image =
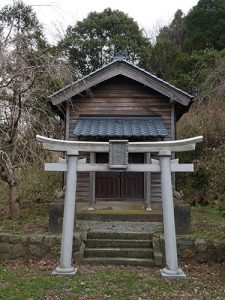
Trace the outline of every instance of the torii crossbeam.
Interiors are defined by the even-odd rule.
[[[182,270],[178,266],[175,225],[174,214],[173,196],[171,174],[173,172],[194,172],[193,164],[180,164],[177,159],[170,160],[172,152],[180,152],[194,150],[197,143],[202,142],[204,137],[200,136],[184,140],[151,142],[131,142],[119,140],[114,140],[107,142],[66,141],[47,138],[48,137],[36,136],[37,141],[43,143],[44,149],[55,151],[65,152],[67,156],[66,160],[61,160],[57,163],[45,163],[45,171],[62,171],[67,172],[66,181],[66,190],[64,208],[63,224],[61,248],[60,262],[60,266],[56,268],[53,274],[68,275],[74,275],[77,269],[71,265],[72,257],[72,249],[76,194],[77,172],[98,171],[111,172],[121,170],[119,171],[148,172],[155,172],[161,174],[161,187],[163,215],[163,221],[165,244],[166,267],[160,271],[163,277],[174,278],[185,278],[186,276]],[[102,164],[86,163],[86,160],[78,160],[79,151],[90,152],[109,152],[110,156],[110,164]],[[151,164],[128,164],[128,152],[137,153],[145,153],[158,152],[159,160],[151,160]]]

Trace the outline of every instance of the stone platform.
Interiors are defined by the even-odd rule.
[[[135,222],[162,222],[162,215],[161,211],[157,211],[155,210],[151,211],[139,210],[103,210],[97,210],[93,211],[83,210],[79,210],[76,214],[76,220],[97,221],[105,221],[109,222],[112,221]],[[63,217],[64,203],[50,203],[49,208],[49,231],[55,233],[62,231],[62,225]]]
[[[77,213],[77,219],[79,220],[100,221],[121,221],[140,222],[161,222],[162,220],[162,213],[159,211],[154,211],[134,210],[97,210],[93,211],[81,211]]]
[[[162,222],[162,213],[160,209],[157,210],[147,211],[139,207],[139,209],[101,209],[90,211],[86,209],[81,210],[81,206],[76,213],[76,220],[91,221],[124,222]],[[190,221],[190,207],[187,205],[179,204],[175,204],[174,211],[175,215],[176,233],[183,234],[191,232]],[[64,205],[63,203],[50,203],[49,208],[49,231],[55,233],[62,231],[62,225]]]

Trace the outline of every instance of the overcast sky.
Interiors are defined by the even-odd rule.
[[[195,5],[197,4],[198,0],[82,0],[78,1],[74,0],[24,0],[23,2],[27,4],[32,5],[37,14],[39,20],[44,26],[45,33],[48,38],[52,42],[56,41],[63,33],[68,25],[74,25],[76,21],[81,20],[86,17],[89,12],[94,11],[101,11],[108,7],[114,9],[118,9],[126,13],[136,21],[138,22],[140,27],[144,29],[150,38],[153,32],[153,36],[159,27],[169,23],[172,19],[175,12],[179,9],[186,13]],[[12,4],[14,0],[0,0],[0,8],[7,4]]]

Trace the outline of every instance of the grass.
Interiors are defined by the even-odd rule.
[[[27,209],[27,208],[22,210],[22,214],[19,218],[14,220],[10,219],[6,216],[1,218],[0,225],[0,232],[6,232],[22,234],[25,233],[30,234],[34,233],[36,234],[40,233],[44,233],[48,231],[48,207],[46,203],[41,205],[40,205],[31,209]]]
[[[196,236],[197,237],[201,237],[210,239],[214,239],[225,240],[225,218],[224,213],[217,209],[213,208],[209,206],[202,207],[198,206],[200,207],[192,207],[191,218],[192,231],[192,235]]]
[[[17,300],[30,299],[81,299],[98,300],[105,299],[126,300],[133,299],[137,300],[152,299],[202,299],[206,300],[213,299],[225,299],[225,291],[224,266],[220,264],[204,265],[183,265],[182,268],[188,276],[187,280],[170,280],[161,278],[158,268],[154,268],[115,266],[89,266],[81,265],[77,274],[72,277],[53,276],[49,274],[57,264],[55,260],[49,261],[18,260],[0,265],[0,277],[1,281],[0,290],[1,299],[13,299]]]

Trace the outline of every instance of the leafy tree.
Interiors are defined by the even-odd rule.
[[[9,205],[11,217],[18,217],[20,213],[20,201],[17,187],[18,175],[20,169],[25,167],[37,154],[33,140],[36,132],[41,132],[49,135],[53,135],[55,126],[58,122],[51,112],[50,106],[46,99],[53,90],[52,86],[54,82],[61,83],[65,83],[64,77],[72,78],[67,68],[57,59],[46,53],[45,42],[41,31],[41,27],[35,15],[32,11],[31,7],[25,5],[21,2],[17,2],[12,6],[6,6],[0,12],[0,26],[1,30],[0,41],[0,68],[1,72],[0,81],[0,180],[7,182],[9,189]]]
[[[0,33],[4,39],[4,43],[7,43],[9,39],[15,39],[15,47],[19,48],[22,46],[28,50],[36,49],[40,47],[45,47],[47,45],[42,32],[42,27],[37,18],[35,14],[32,10],[31,6],[27,6],[21,1],[15,1],[15,5],[7,5],[1,9],[0,14]]]
[[[224,83],[225,69],[225,4],[224,0],[200,0],[196,6],[185,16],[179,10],[175,15],[171,23],[161,29],[152,51],[152,56],[150,61],[150,65],[155,73],[179,87],[188,91],[194,95],[198,94],[198,101],[192,108],[190,114],[185,114],[179,122],[177,130],[178,138],[186,138],[191,136],[200,135],[204,135],[204,143],[198,147],[196,152],[192,154],[182,154],[179,156],[184,160],[190,160],[190,155],[195,159],[196,165],[196,169],[195,173],[190,175],[186,174],[179,176],[180,187],[184,193],[186,200],[193,204],[197,203],[202,205],[213,204],[217,206],[221,209],[225,210],[224,184],[224,161],[225,103],[225,87]]]
[[[178,46],[182,47],[186,36],[185,32],[184,19],[184,15],[182,11],[182,10],[179,9],[175,14],[173,19],[171,23],[167,26],[162,27],[159,32],[159,35],[157,36],[157,40],[160,39],[166,39],[170,41],[174,46]]]
[[[178,138],[185,138],[197,135],[203,135],[204,139],[203,144],[198,147],[196,153],[183,153],[179,156],[184,160],[190,160],[190,154],[196,163],[196,172],[190,175],[186,174],[179,176],[180,186],[184,192],[185,198],[193,204],[197,204],[205,205],[209,203],[218,207],[225,212],[225,188],[224,184],[225,178],[225,174],[224,170],[225,164],[225,158],[224,154],[225,144],[224,134],[225,130],[225,84],[225,54],[224,50],[217,54],[217,58],[212,60],[213,65],[203,70],[204,74],[201,78],[201,81],[198,85],[198,102],[189,114],[185,114],[182,119],[178,124]]]
[[[185,18],[185,26],[187,34],[187,39],[185,43],[185,49],[189,51],[195,50],[199,50],[207,48],[214,48],[218,50],[223,50],[225,43],[225,4],[224,0],[200,0],[197,5],[192,8],[192,9]]]
[[[69,59],[73,66],[77,68],[82,74],[86,74],[100,67],[109,62],[111,62],[117,52],[122,51],[125,55],[127,60],[133,63],[137,63],[142,66],[145,64],[151,51],[151,44],[147,38],[144,35],[143,31],[139,29],[138,25],[132,18],[120,11],[108,8],[101,12],[92,12],[82,21],[77,23],[74,27],[70,26],[67,29],[66,37],[60,42],[59,47]]]
[[[157,43],[153,47],[151,59],[150,59],[149,63],[151,67],[151,71],[158,76],[180,88],[186,90],[191,93],[196,94],[198,91],[198,87],[205,79],[206,74],[209,68],[212,68],[216,62],[220,54],[217,50],[213,49],[209,49],[194,51],[190,54],[182,51],[181,47],[174,45],[170,40],[161,38],[162,39],[157,39]]]
[[[168,81],[171,81],[175,79],[180,68],[180,59],[182,54],[181,51],[180,47],[174,46],[171,41],[165,38],[159,38],[161,39],[157,39],[157,43],[154,46],[152,51],[152,55],[150,61],[150,67],[153,73],[154,73],[159,77],[164,79]]]
[[[189,52],[185,48],[189,40],[190,34],[186,20],[192,12],[192,9],[187,16],[184,16],[181,10],[178,10],[175,15],[172,21],[169,25],[162,28],[157,36],[156,43],[153,48],[149,64],[154,73],[177,86],[190,92],[195,94],[198,90],[198,85],[203,81],[208,68],[213,67],[218,57],[219,53],[215,48],[208,49],[207,47],[202,49],[194,48]],[[195,32],[195,28],[192,28],[191,32]]]

